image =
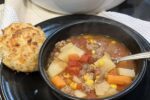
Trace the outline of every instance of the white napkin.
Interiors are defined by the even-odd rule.
[[[14,0],[5,0],[5,5],[3,6],[5,7],[0,7],[0,14],[1,24],[0,28],[2,29],[4,28],[13,22],[28,22],[33,24],[34,25],[45,20],[56,17],[61,16],[60,14],[57,14],[53,12],[51,12],[42,8],[41,8],[27,0],[15,0],[15,2],[14,4]],[[115,12],[107,12],[105,11],[98,14],[96,15],[100,16],[115,20],[128,26],[140,33],[146,40],[150,42],[150,22],[142,20],[135,18],[132,17],[127,15]],[[3,10],[1,9],[3,8]]]
[[[130,27],[139,33],[150,43],[150,22],[148,21],[141,20],[127,15],[115,12],[102,12],[97,15],[104,17],[111,19],[112,19],[121,23],[125,24],[125,25]]]
[[[13,22],[26,22],[34,24],[36,24],[50,18],[56,17],[61,15],[53,13],[52,13],[44,9],[39,7],[32,3],[28,0],[5,0],[5,5],[4,3],[2,18],[0,19],[1,21],[0,28],[4,28]]]

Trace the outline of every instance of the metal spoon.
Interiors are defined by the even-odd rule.
[[[150,52],[143,52],[145,53],[140,53],[127,56],[113,59],[113,61],[116,63],[120,63],[118,62],[123,61],[134,60],[143,59],[150,58]]]

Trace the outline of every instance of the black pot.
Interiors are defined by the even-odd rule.
[[[55,32],[47,38],[42,47],[40,51],[39,58],[39,69],[41,74],[45,81],[49,86],[55,93],[58,96],[63,97],[66,99],[72,99],[74,100],[79,98],[71,96],[62,92],[56,88],[55,87],[49,80],[46,71],[48,58],[50,54],[53,50],[55,45],[58,41],[64,40],[72,36],[74,36],[85,33],[94,34],[98,34],[107,35],[124,43],[134,55],[136,53],[144,52],[145,50],[140,40],[137,36],[138,33],[126,26],[120,23],[104,18],[99,19],[101,20],[84,20],[72,23],[71,23],[67,25]],[[105,98],[102,99],[106,100],[117,99],[122,96],[125,95],[133,90],[139,83],[142,79],[146,71],[147,61],[148,60],[137,60],[136,62],[137,64],[136,73],[137,71],[136,75],[135,79],[134,79],[132,84],[124,90],[115,95]],[[92,99],[95,100],[103,100],[101,99]],[[85,99],[79,99],[81,100],[87,100]]]

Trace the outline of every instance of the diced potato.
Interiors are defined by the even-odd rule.
[[[120,75],[132,77],[135,77],[135,73],[134,69],[121,68],[117,68],[117,70],[119,74]]]
[[[71,48],[72,48],[73,44],[71,43],[69,43],[67,44],[59,50],[62,52],[65,51]]]
[[[97,96],[104,96],[107,91],[109,90],[110,86],[108,82],[104,81],[102,83],[96,84],[95,85],[95,92]]]
[[[68,61],[68,56],[71,54],[77,54],[80,58],[85,52],[84,51],[71,43],[68,44],[61,49],[61,52],[58,56],[58,58],[66,62]]]
[[[111,70],[116,67],[116,66],[112,60],[111,59],[110,55],[108,53],[104,53],[104,56],[97,60],[94,64],[98,67],[103,68],[104,66],[104,68],[107,72]]]
[[[49,76],[52,77],[53,77],[59,74],[63,71],[64,71],[67,66],[67,62],[66,64],[65,62],[58,59],[57,59],[53,61],[48,68],[48,70],[47,71]]]
[[[75,90],[74,93],[75,96],[81,98],[83,98],[87,96],[86,93],[85,93],[80,90]]]
[[[114,88],[110,88],[106,93],[105,95],[110,96],[118,93],[118,91]]]

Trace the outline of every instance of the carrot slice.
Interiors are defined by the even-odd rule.
[[[58,88],[61,88],[65,86],[66,84],[64,80],[59,76],[54,76],[51,80],[54,85]]]
[[[127,85],[131,83],[132,82],[132,78],[127,76],[111,75],[108,75],[107,78],[108,83],[113,84],[123,85]]]

